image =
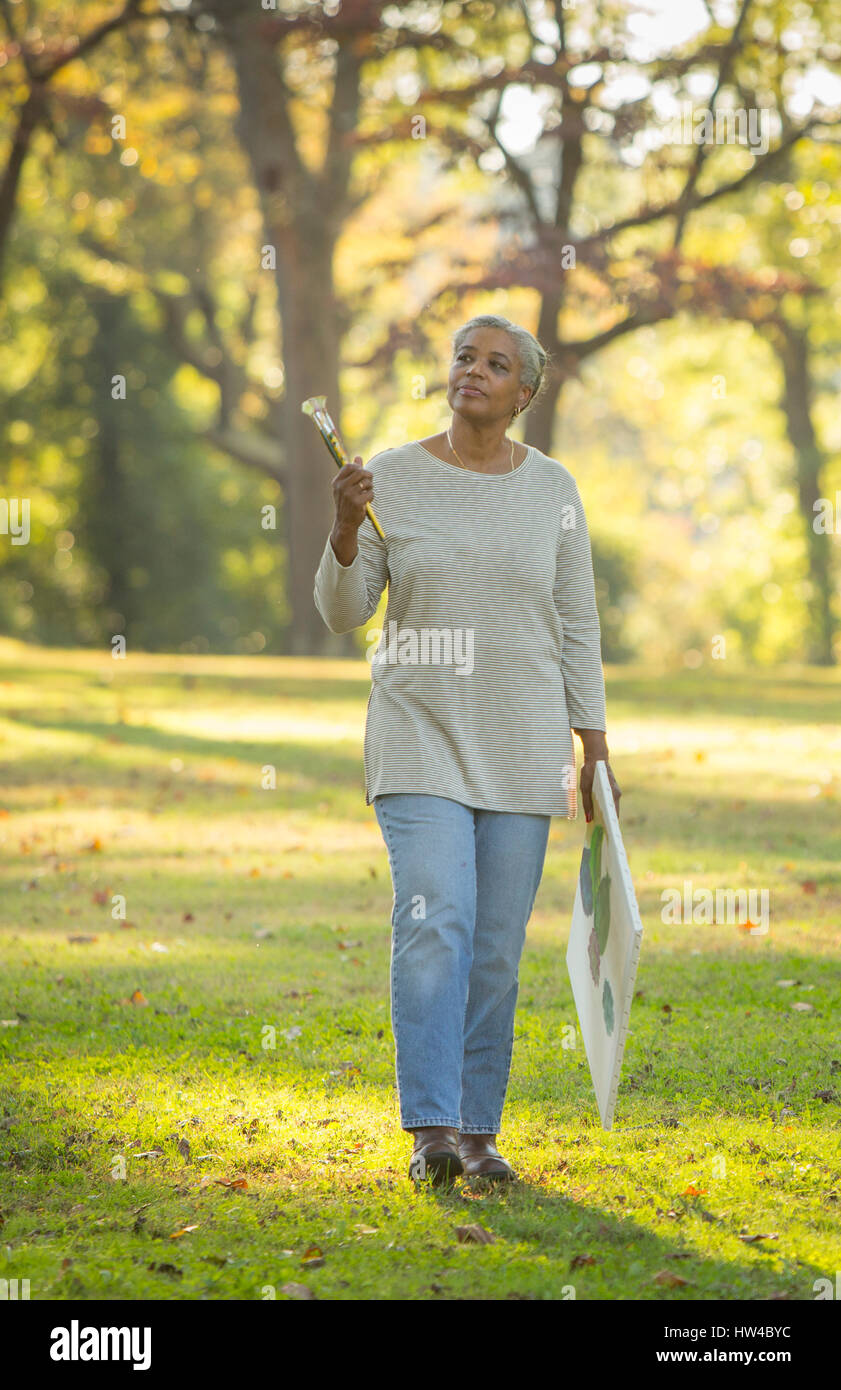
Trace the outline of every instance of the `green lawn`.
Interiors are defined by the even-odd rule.
[[[841,675],[826,670],[736,674],[716,669],[656,677],[634,668],[608,669],[609,745],[623,794],[622,821],[645,932],[614,1130],[601,1130],[583,1048],[562,1046],[575,1017],[564,957],[584,825],[556,819],[523,960],[511,1085],[499,1145],[523,1177],[514,1189],[415,1190],[406,1176],[411,1139],[399,1129],[389,1014],[388,965],[392,893],[385,847],[363,790],[361,743],[370,673],[365,663],[299,659],[111,656],[1,644],[0,688],[3,977],[0,986],[0,1277],[29,1279],[31,1299],[253,1299],[315,1296],[320,1299],[814,1299],[814,1282],[841,1270],[841,1043],[837,1031],[841,931],[841,778]],[[734,925],[663,925],[660,894],[689,880],[694,887],[768,887],[771,930],[756,937]],[[495,1237],[490,1244],[462,1243],[456,1229],[478,1223]]]

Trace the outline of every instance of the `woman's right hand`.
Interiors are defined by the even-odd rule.
[[[344,464],[334,478],[332,485],[336,514],[336,527],[341,532],[357,530],[366,516],[366,506],[373,501],[373,476],[362,464],[362,456],[356,455],[352,463]]]

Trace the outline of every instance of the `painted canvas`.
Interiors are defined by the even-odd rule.
[[[594,819],[587,828],[586,842],[582,854],[566,960],[602,1124],[606,1130],[612,1127],[641,943],[642,925],[605,765],[602,760],[596,764],[593,791]]]

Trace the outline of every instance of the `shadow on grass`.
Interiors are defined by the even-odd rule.
[[[271,816],[288,811],[317,811],[337,788],[358,798],[356,820],[370,817],[364,801],[364,769],[361,749],[354,740],[342,748],[303,743],[242,742],[166,733],[155,729],[72,720],[45,720],[27,725],[34,733],[43,728],[97,738],[102,743],[152,751],[162,758],[162,768],[125,769],[108,758],[89,754],[61,761],[49,756],[31,755],[19,772],[15,765],[7,767],[4,782],[10,794],[16,787],[44,783],[44,796],[27,803],[27,811],[53,808],[54,798],[46,789],[63,775],[79,786],[125,789],[136,796],[156,784],[159,797],[173,790],[200,797],[202,815],[234,815],[230,799],[237,789],[223,779],[215,782],[190,781],[190,772],[174,775],[167,764],[173,756],[213,759],[237,758],[236,778],[250,773],[259,796],[248,812]],[[651,842],[643,827],[648,823],[658,832],[657,849],[684,848],[696,853],[760,844],[779,853],[814,842],[815,832],[826,833],[826,807],[776,795],[770,803],[759,780],[739,787],[735,801],[732,786],[718,796],[659,787],[654,801],[634,795],[634,769],[639,767],[642,780],[650,770],[647,756],[629,755],[619,761],[623,787],[622,824],[632,832],[627,839],[641,849]],[[258,785],[265,764],[276,768],[279,787],[267,792]],[[734,812],[738,813],[738,840],[732,829]],[[349,802],[346,811],[353,816],[354,804]],[[165,777],[164,793],[158,778]]]
[[[702,1116],[702,1136],[732,1116],[752,1126],[764,1123],[757,1102],[764,1074],[775,1076],[773,1055],[799,1035],[800,1047],[814,1051],[814,1035],[792,1021],[791,1036],[760,1015],[737,1045],[720,1030],[718,990],[729,978],[723,966],[691,983],[661,961],[671,991],[673,1023],[662,1024],[658,994],[633,1016],[620,1124],[606,1137],[596,1123],[587,1066],[559,1067],[551,1038],[572,998],[546,981],[524,980],[524,989],[541,983],[548,998],[535,1001],[545,1034],[515,1043],[515,1070],[500,1143],[522,1178],[511,1188],[415,1191],[407,1175],[411,1138],[399,1131],[386,991],[387,951],[379,946],[381,983],[350,1000],[344,976],[332,980],[307,1001],[307,970],[296,964],[297,996],[287,998],[285,946],[237,975],[217,959],[180,966],[175,958],[152,966],[53,963],[65,977],[61,990],[26,966],[7,975],[9,996],[26,981],[26,1018],[0,1042],[2,1064],[28,1076],[26,1087],[4,1086],[3,1107],[11,1124],[0,1133],[5,1172],[4,1274],[24,1273],[45,1222],[56,1237],[54,1282],[42,1296],[85,1296],[59,1280],[64,1231],[77,1231],[69,1208],[93,1188],[106,1222],[98,1231],[87,1220],[74,1239],[76,1264],[105,1259],[117,1282],[88,1296],[120,1297],[120,1279],[139,1256],[147,1273],[177,1227],[203,1218],[188,1252],[178,1248],[186,1282],[182,1296],[255,1297],[252,1286],[278,1282],[276,1248],[318,1242],[326,1265],[305,1275],[319,1297],[347,1298],[371,1279],[387,1290],[373,1297],[562,1297],[571,1285],[577,1298],[700,1299],[814,1298],[813,1282],[829,1273],[810,1260],[787,1259],[783,1269],[764,1268],[778,1253],[778,1242],[758,1243],[726,1260],[704,1249],[716,1232],[738,1241],[740,1220],[729,1216],[726,1187],[715,1198],[687,1200],[678,1181],[642,1172],[631,1135],[648,1132],[666,1164],[678,1165],[690,1131],[698,1138],[699,1111],[690,1098],[677,1098],[693,1079],[716,1096]],[[140,1164],[124,1144],[131,1182],[103,1186],[116,1129],[162,1154]],[[218,1193],[212,1223],[205,1221],[209,1198],[194,1187],[207,1171],[247,1176],[250,1197]],[[193,1151],[220,1150],[214,1170],[179,1156],[175,1116],[200,1112]],[[455,1227],[479,1222],[498,1242],[483,1266],[455,1237]],[[376,1246],[338,1247],[361,1220],[385,1232]],[[222,1249],[249,1269],[216,1280],[204,1268]],[[264,1051],[260,1037],[266,1023],[285,1029],[295,1022],[302,1034]],[[757,1085],[748,1095],[743,1077],[729,1083],[722,1068],[727,1057],[756,1071]],[[638,1173],[633,1205],[647,1210],[646,1224],[635,1217],[620,1187]],[[430,1202],[447,1219],[442,1226],[411,1224]],[[139,982],[151,1001],[147,1009],[118,1005]],[[170,1297],[166,1276],[145,1283],[143,1297]],[[242,1105],[242,1126],[224,1128],[224,1109]],[[134,1228],[137,1204],[156,1203],[142,1231]],[[559,1159],[568,1164],[569,1193],[557,1193]],[[346,1149],[350,1132],[365,1137],[361,1155]],[[536,1145],[552,1145],[550,1161],[529,1156]],[[549,947],[536,966],[561,966]],[[399,1245],[409,1230],[407,1249],[385,1248],[386,1234]],[[763,1146],[787,1142],[772,1129]],[[261,1118],[255,1134],[247,1126],[255,1110]],[[604,1184],[604,1196],[594,1201],[593,1182]]]

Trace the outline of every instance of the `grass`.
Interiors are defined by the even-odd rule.
[[[0,1278],[28,1279],[34,1299],[432,1299],[813,1300],[815,1281],[839,1270],[841,1045],[837,1036],[841,894],[839,854],[839,673],[801,670],[743,675],[710,670],[658,677],[629,667],[608,670],[609,740],[645,934],[614,1129],[601,1130],[563,958],[584,826],[556,819],[521,968],[514,1059],[500,1146],[523,1180],[509,1191],[461,1183],[451,1192],[415,1190],[406,1176],[411,1139],[399,1129],[388,999],[391,878],[373,808],[364,806],[361,748],[369,675],[365,663],[262,658],[111,657],[0,644],[0,713],[3,977],[0,986]],[[768,887],[770,931],[755,937],[732,925],[663,924],[661,892],[704,887]],[[456,1229],[479,1223],[495,1240],[463,1244]]]

